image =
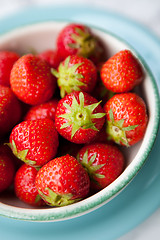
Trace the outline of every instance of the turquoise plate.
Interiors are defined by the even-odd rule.
[[[158,143],[160,140],[160,132],[148,160],[143,168],[134,179],[120,194],[107,204],[96,210],[83,216],[73,219],[64,221],[47,223],[27,222],[2,217],[0,218],[1,222],[0,233],[1,239],[24,240],[32,239],[37,240],[46,239],[48,240],[57,238],[59,240],[74,240],[87,239],[98,240],[96,239],[107,240],[116,239],[127,232],[134,228],[152,214],[160,205],[160,193],[159,189],[160,183],[160,162],[158,158],[160,155],[160,150]],[[157,82],[160,86],[160,71],[159,67],[160,57],[160,42],[158,38],[147,29],[134,22],[116,14],[97,9],[92,9],[80,7],[53,7],[34,8],[27,9],[9,17],[0,20],[0,34],[8,31],[19,26],[40,21],[44,21],[64,18],[68,20],[84,22],[90,24],[103,28],[112,32],[127,40],[142,56],[151,68]]]

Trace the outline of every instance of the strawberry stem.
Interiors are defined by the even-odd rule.
[[[77,73],[77,69],[84,63],[78,63],[71,66],[69,66],[70,58],[70,56],[66,58],[64,62],[59,65],[58,72],[54,69],[51,69],[51,73],[58,78],[57,81],[57,83],[60,89],[60,94],[62,98],[68,93],[70,93],[73,91],[79,91],[81,90],[80,87],[83,86],[87,85],[80,80],[84,78],[83,74]]]
[[[80,162],[79,155],[77,155],[77,158],[78,160],[82,165],[86,170],[88,173],[91,179],[95,181],[94,177],[95,179],[95,177],[100,178],[104,178],[105,176],[101,174],[100,174],[96,172],[106,164],[104,164],[94,165],[94,162],[97,156],[97,153],[93,154],[90,158],[89,160],[88,153],[88,149],[87,149],[83,156],[82,161]]]
[[[52,191],[49,187],[45,188],[45,192],[46,191],[49,193],[47,194],[42,193],[38,188],[38,191],[40,195],[45,202],[47,202],[48,205],[53,206],[57,206],[57,207],[61,206],[65,206],[71,204],[80,200],[82,199],[78,198],[80,199],[72,199],[73,195],[71,194],[61,194],[63,195],[58,194],[53,191]]]
[[[74,41],[74,43],[69,44],[69,47],[74,48],[78,50],[78,53],[76,53],[80,56],[86,57],[87,58],[92,55],[95,50],[96,46],[96,40],[87,30],[86,28],[86,31],[84,31],[80,28],[76,28],[75,31],[76,33],[71,35],[71,36]]]
[[[109,137],[108,136],[108,140],[113,140],[115,143],[124,145],[128,147],[130,146],[129,144],[129,140],[126,136],[126,131],[130,131],[135,129],[138,125],[132,125],[127,127],[123,127],[124,121],[124,119],[118,120],[120,121],[115,121],[112,109],[110,109],[109,112],[109,116],[110,120],[107,121],[106,130],[107,133]]]
[[[69,110],[69,112],[58,116],[67,120],[67,122],[62,125],[60,129],[65,128],[71,126],[72,126],[71,138],[73,138],[73,137],[77,131],[81,128],[86,129],[90,128],[96,131],[98,131],[98,130],[95,126],[95,122],[94,124],[93,119],[97,118],[101,118],[105,116],[105,113],[99,113],[93,114],[93,112],[96,108],[101,102],[101,101],[90,105],[86,105],[85,107],[84,100],[84,95],[81,91],[79,94],[79,102],[81,103],[78,103],[74,95],[73,99],[72,104],[70,107],[67,103],[63,103],[64,107]]]
[[[30,160],[26,158],[26,157],[28,153],[29,149],[25,149],[20,151],[17,150],[17,147],[14,140],[11,140],[13,141],[9,144],[8,144],[12,150],[13,154],[18,158],[27,164],[31,166],[36,166],[36,161]]]

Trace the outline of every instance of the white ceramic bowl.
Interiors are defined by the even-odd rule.
[[[34,208],[22,202],[12,195],[2,194],[0,196],[0,215],[18,219],[34,221],[54,221],[67,219],[79,216],[91,211],[105,204],[113,198],[124,188],[125,188],[142,167],[146,160],[152,148],[158,130],[160,110],[159,95],[155,81],[148,67],[144,61],[135,51],[130,45],[118,37],[108,32],[92,27],[92,31],[102,39],[108,50],[108,54],[111,56],[123,49],[130,49],[139,59],[144,66],[145,78],[140,87],[144,99],[147,105],[149,116],[148,126],[143,140],[126,150],[127,160],[127,166],[123,173],[111,184],[97,193],[81,201],[68,206],[56,208]],[[19,28],[0,36],[0,50],[13,50],[22,54],[28,52],[32,49],[38,52],[55,47],[56,38],[59,31],[68,23],[64,22],[46,22],[42,23],[39,23],[28,26],[23,26],[23,28]]]

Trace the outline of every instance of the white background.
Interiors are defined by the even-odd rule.
[[[89,6],[101,8],[119,13],[132,19],[147,26],[156,34],[160,37],[160,0],[127,0],[74,0],[16,0],[0,0],[0,18],[10,14],[16,11],[24,8],[28,6],[53,4],[60,5],[67,4]],[[120,238],[119,240],[160,240],[160,207],[157,211],[144,222],[130,232]],[[160,63],[159,64],[160,67]]]

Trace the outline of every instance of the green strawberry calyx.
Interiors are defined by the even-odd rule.
[[[45,190],[46,192],[47,190],[48,194],[42,193],[43,192],[38,189],[38,191],[40,195],[45,202],[47,202],[48,205],[57,207],[61,206],[65,206],[71,204],[80,200],[81,200],[81,198],[73,199],[72,200],[73,195],[71,194],[58,194],[53,191],[48,187],[46,187]]]
[[[70,58],[70,56],[65,59],[64,64],[62,63],[60,63],[58,70],[58,72],[54,69],[52,67],[51,71],[53,75],[57,77],[57,83],[60,89],[60,94],[62,98],[68,93],[70,93],[73,91],[79,91],[81,90],[81,86],[86,86],[86,84],[81,80],[85,77],[81,74],[76,72],[78,71],[77,70],[82,64],[83,66],[83,61],[82,63],[78,63],[71,66],[69,66]]]
[[[96,38],[87,31],[85,31],[79,28],[75,28],[75,34],[74,32],[71,36],[74,42],[75,43],[69,43],[68,46],[70,47],[78,50],[77,54],[80,56],[86,57],[87,58],[93,54],[95,50],[96,46]]]
[[[93,120],[94,119],[99,119],[105,116],[105,113],[96,113],[94,114],[93,112],[96,108],[101,102],[102,101],[89,105],[85,105],[84,102],[84,95],[81,91],[79,94],[79,102],[81,103],[78,103],[74,95],[73,99],[72,104],[71,106],[66,103],[63,103],[64,107],[69,111],[67,113],[57,116],[63,118],[66,120],[67,120],[61,127],[61,129],[66,128],[72,126],[71,136],[71,140],[75,134],[80,128],[85,129],[92,129],[96,131],[98,131]]]
[[[30,160],[26,158],[26,157],[28,153],[29,149],[25,149],[20,151],[18,151],[14,140],[12,140],[12,142],[7,145],[12,149],[13,154],[18,158],[27,164],[31,166],[36,166],[36,161]]]
[[[35,203],[37,203],[41,200],[43,199],[41,197],[38,193],[35,199]]]
[[[139,125],[133,125],[125,127],[123,127],[124,121],[124,119],[118,120],[120,121],[115,121],[112,109],[110,109],[109,114],[110,120],[107,121],[106,127],[106,131],[108,135],[108,140],[112,140],[118,144],[123,145],[128,147],[130,146],[129,143],[130,139],[128,139],[126,135],[126,131],[130,131],[135,129]]]
[[[88,149],[87,149],[83,156],[82,161],[80,161],[80,158],[78,153],[77,158],[78,160],[87,171],[91,179],[95,181],[95,177],[98,178],[104,178],[106,177],[102,174],[98,173],[98,171],[106,164],[102,164],[94,165],[94,162],[97,156],[97,153],[93,154],[90,158],[89,160],[88,155]]]

